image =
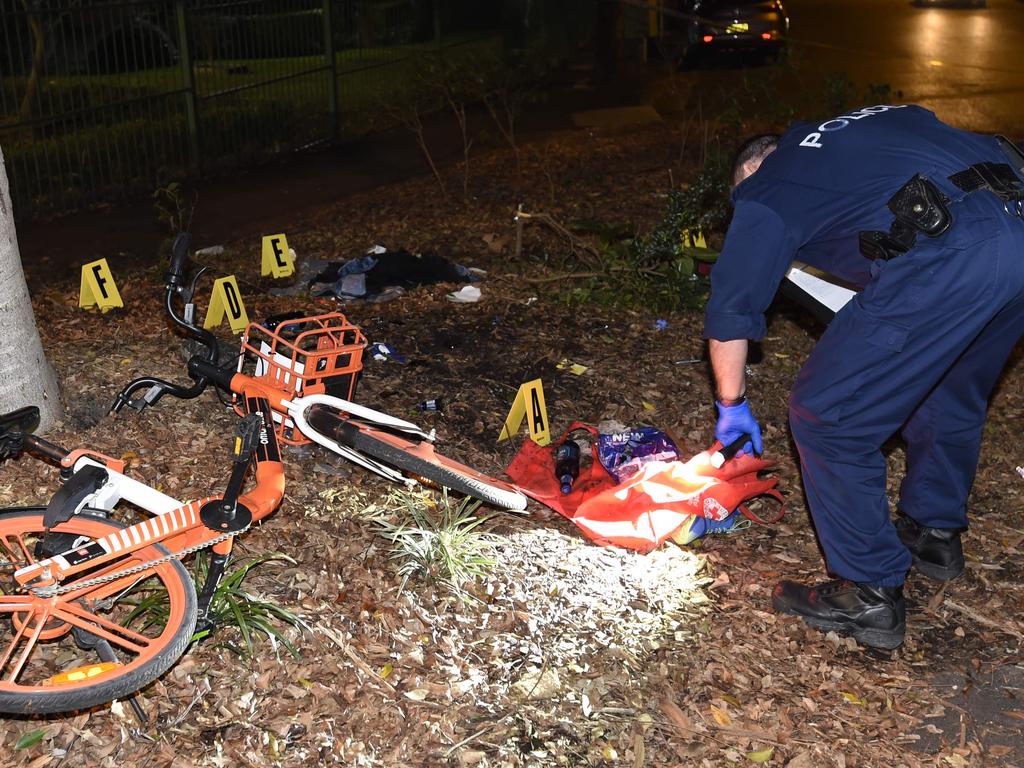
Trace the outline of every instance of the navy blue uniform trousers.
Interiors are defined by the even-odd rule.
[[[881,446],[899,430],[907,443],[907,469],[898,500],[899,510],[926,527],[966,528],[966,503],[976,470],[988,399],[1012,349],[1024,331],[1024,221],[1005,212],[999,199],[987,191],[978,191],[951,205],[955,223],[938,239],[919,236],[914,249],[890,261],[875,261],[868,286],[837,314],[801,370],[790,397],[790,426],[799,452],[808,503],[830,571],[836,576],[878,586],[902,585],[912,557],[898,538],[891,520],[886,488],[887,464]]]

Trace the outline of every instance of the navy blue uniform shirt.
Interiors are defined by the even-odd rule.
[[[712,292],[706,308],[704,337],[720,340],[762,339],[766,331],[764,314],[792,261],[799,260],[861,287],[870,279],[870,261],[859,252],[858,233],[863,230],[887,230],[894,216],[885,205],[892,195],[917,172],[929,177],[954,202],[965,195],[947,180],[950,175],[982,160],[1005,162],[994,137],[958,130],[939,121],[932,112],[914,105],[881,105],[851,111],[820,124],[795,124],[781,137],[777,149],[766,158],[757,171],[733,190],[734,213],[721,254],[711,273]]]

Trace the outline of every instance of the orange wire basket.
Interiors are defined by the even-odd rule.
[[[362,365],[362,353],[368,342],[359,328],[351,324],[340,312],[322,315],[282,320],[272,329],[257,323],[250,323],[243,334],[238,371],[278,390],[287,397],[326,394],[349,400],[353,399]],[[275,427],[280,441],[290,445],[310,443],[295,427],[290,419],[274,413]],[[235,409],[241,413],[241,405],[236,398]]]

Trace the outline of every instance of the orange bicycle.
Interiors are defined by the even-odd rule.
[[[361,356],[367,340],[342,314],[333,313],[311,317],[281,316],[260,324],[250,323],[244,334],[237,364],[220,365],[215,337],[195,324],[195,307],[192,300],[202,269],[188,285],[184,275],[188,248],[188,234],[176,238],[166,285],[166,309],[174,322],[203,344],[206,351],[189,359],[188,371],[193,383],[188,387],[147,376],[131,381],[118,396],[112,410],[117,412],[126,405],[141,411],[167,394],[182,398],[198,397],[210,384],[231,393],[240,413],[245,398],[260,397],[269,401],[279,441],[289,445],[315,443],[389,479],[409,485],[425,482],[477,498],[501,509],[524,511],[528,499],[514,487],[434,451],[435,435],[414,424],[351,401],[361,366]]]
[[[353,403],[332,393],[351,393],[365,339],[338,314],[296,319],[248,329],[239,363],[228,370],[219,364],[215,337],[194,324],[193,295],[198,274],[189,286],[183,278],[188,240],[178,239],[167,280],[166,308],[173,320],[202,343],[206,351],[189,359],[190,387],[151,377],[138,378],[123,389],[111,410],[128,405],[141,409],[168,394],[183,398],[197,397],[211,384],[230,390],[240,417],[232,445],[232,467],[224,494],[184,503],[124,474],[125,463],[90,449],[67,450],[31,433],[38,423],[38,409],[30,407],[0,417],[0,461],[24,451],[60,465],[63,484],[46,506],[0,511],[0,617],[0,709],[0,713],[38,715],[80,710],[126,697],[141,712],[133,694],[168,670],[184,652],[196,631],[213,628],[207,613],[231,552],[234,538],[278,508],[286,487],[279,443],[316,442],[394,480],[438,483],[511,509],[523,509],[527,501],[516,489],[433,452],[433,437],[412,424]],[[212,550],[206,578],[199,592],[180,559],[205,548]],[[142,520],[128,525],[109,516],[126,504],[135,510]],[[253,463],[255,484],[242,493]],[[252,374],[241,372],[251,362]],[[140,399],[131,396],[145,387]]]
[[[248,414],[240,420],[234,437],[232,467],[225,494],[184,503],[123,474],[124,462],[88,449],[69,451],[30,433],[38,423],[38,409],[32,406],[0,417],[0,460],[24,451],[60,464],[63,484],[47,506],[0,511],[0,615],[7,618],[0,626],[0,713],[47,714],[79,710],[129,696],[167,671],[184,652],[198,626],[208,626],[206,614],[237,535],[276,510],[283,497],[285,482],[275,431],[269,427],[271,409],[264,398],[247,400]],[[199,594],[180,558],[205,548],[213,548],[207,578]],[[111,511],[123,501],[150,515],[130,526],[109,518]],[[255,487],[242,494],[246,474],[255,459]]]

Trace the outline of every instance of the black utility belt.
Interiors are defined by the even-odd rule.
[[[909,251],[914,245],[919,234],[934,238],[944,233],[954,221],[948,205],[950,201],[932,181],[920,174],[915,174],[886,204],[894,215],[894,219],[888,231],[863,231],[859,233],[859,245],[861,253],[868,258],[889,260]],[[1024,184],[1011,165],[1004,163],[981,162],[950,176],[949,180],[958,188],[969,194],[982,189],[988,190],[1002,200],[1006,212],[1024,219]],[[1024,156],[1010,141],[998,136],[1002,148],[1008,159],[1024,169]]]

